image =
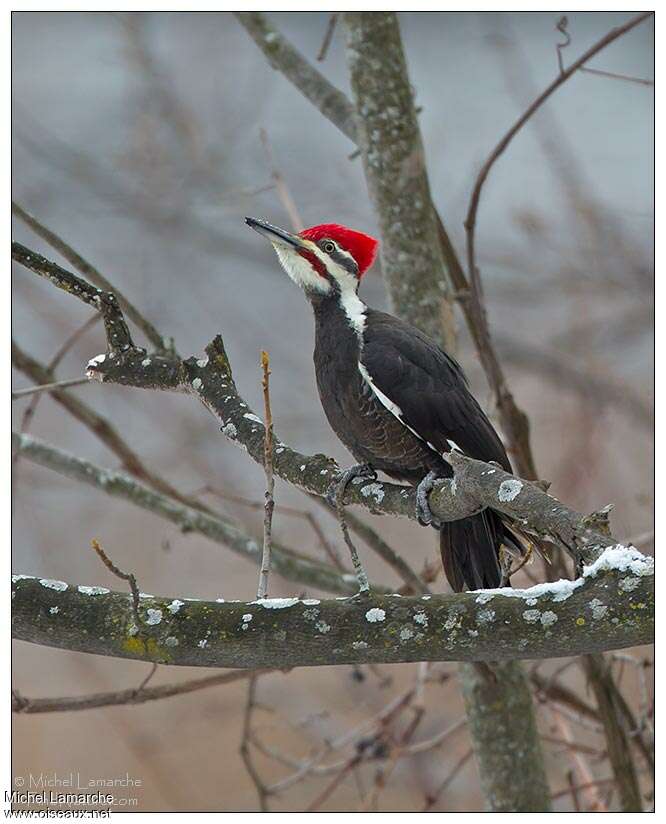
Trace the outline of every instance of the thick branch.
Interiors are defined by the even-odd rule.
[[[527,590],[493,590],[441,596],[404,597],[375,595],[329,600],[288,598],[226,603],[145,596],[141,597],[142,627],[136,627],[129,595],[95,587],[78,587],[60,582],[21,576],[13,577],[13,637],[44,645],[92,653],[187,666],[263,668],[362,663],[392,663],[416,661],[489,661],[559,657],[652,643],[654,631],[654,562],[631,548],[610,548],[577,580],[538,585]]]

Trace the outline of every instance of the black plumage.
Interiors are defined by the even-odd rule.
[[[456,448],[473,458],[496,462],[511,472],[510,462],[494,428],[469,390],[464,373],[458,363],[418,329],[390,315],[366,307],[363,331],[355,331],[335,294],[313,298],[316,323],[316,341],[314,358],[319,394],[330,425],[357,460],[400,480],[416,484],[432,469],[441,477],[451,477],[451,467],[440,455]],[[522,553],[522,543],[497,513],[488,509],[478,515],[440,526],[440,547],[446,576],[454,590],[496,587],[500,584],[499,548],[503,544]]]

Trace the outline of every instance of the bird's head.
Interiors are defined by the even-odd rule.
[[[284,269],[291,279],[311,297],[322,296],[335,293],[343,295],[357,290],[361,278],[373,263],[377,253],[378,241],[370,236],[338,224],[321,224],[304,230],[297,235],[274,226],[264,221],[247,217],[246,223],[269,240],[273,246]]]

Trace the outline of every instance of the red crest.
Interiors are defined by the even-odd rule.
[[[351,254],[359,267],[359,278],[371,267],[376,257],[379,243],[376,239],[364,233],[350,229],[338,224],[320,224],[304,230],[299,234],[303,238],[316,242],[324,238],[328,238],[334,241],[342,248]]]

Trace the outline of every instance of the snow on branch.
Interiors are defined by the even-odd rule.
[[[540,584],[524,590],[510,588],[445,595],[403,597],[395,595],[370,595],[321,600],[295,597],[226,602],[141,595],[139,610],[143,619],[141,627],[136,624],[130,595],[99,588],[20,575],[12,577],[13,635],[19,640],[85,652],[182,666],[276,668],[338,664],[428,661],[491,661],[562,657],[651,643],[654,635],[654,561],[632,548],[618,545],[609,548],[575,580]]]

